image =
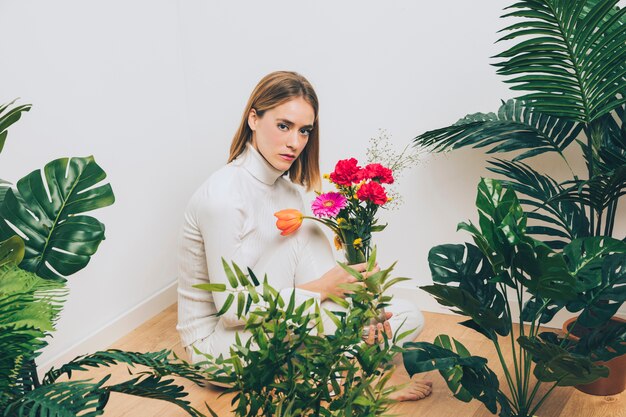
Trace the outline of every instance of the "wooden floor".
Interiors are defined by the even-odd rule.
[[[598,397],[584,394],[572,388],[557,388],[537,414],[541,417],[626,417],[626,392],[614,396]],[[455,399],[438,373],[432,372],[423,376],[435,382],[433,394],[427,399],[410,403],[401,403],[395,406],[391,413],[399,416],[460,417],[486,417],[491,415],[478,400],[466,404]],[[184,357],[184,351],[181,346],[175,327],[176,323],[176,305],[173,305],[117,342],[111,347],[134,351],[149,351],[165,349],[173,349],[179,356]],[[486,339],[475,332],[457,324],[459,316],[425,313],[427,326],[418,339],[431,342],[439,333],[445,333],[462,341],[472,354],[486,357],[493,370],[498,373],[497,357],[491,345]],[[120,394],[113,394],[104,415],[108,417],[130,416],[137,417],[165,416],[174,417],[188,415],[176,406],[162,401],[141,399]],[[221,392],[218,388],[201,388],[190,383],[181,381],[189,394],[188,400],[198,409],[205,410],[203,405],[205,401],[222,417],[231,416],[230,397],[217,398]],[[112,381],[126,379],[128,375],[125,368],[114,369],[114,377]],[[88,373],[91,378],[110,373],[110,369]],[[396,382],[407,378],[405,371],[396,371]],[[80,373],[80,379],[85,378],[85,373]]]

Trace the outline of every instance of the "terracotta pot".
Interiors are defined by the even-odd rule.
[[[609,368],[609,376],[605,378],[601,378],[590,384],[576,386],[575,388],[585,393],[592,395],[603,396],[619,394],[626,389],[626,355],[622,355],[605,362],[601,361],[595,362],[599,365],[603,365]],[[573,323],[576,318],[572,318],[563,323],[563,330],[566,334],[569,326]],[[578,342],[579,338],[571,332],[568,337]],[[626,320],[616,317],[614,317],[610,320],[620,322],[626,322]]]

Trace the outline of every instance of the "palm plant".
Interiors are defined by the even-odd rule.
[[[487,153],[517,152],[512,159],[491,160],[489,170],[505,176],[507,185],[524,196],[522,202],[533,210],[527,215],[537,223],[527,229],[530,234],[550,236],[549,246],[560,249],[573,239],[589,236],[612,236],[619,199],[626,193],[626,69],[626,10],[617,8],[618,0],[520,0],[508,8],[504,17],[517,17],[517,22],[501,30],[508,33],[498,41],[514,40],[518,43],[495,57],[501,60],[495,64],[498,74],[508,77],[505,82],[512,84],[511,90],[527,92],[516,99],[504,102],[497,113],[477,113],[468,115],[453,125],[424,133],[414,139],[416,145],[438,152],[465,147],[488,147]],[[560,182],[522,162],[544,153],[555,153],[572,173],[569,180]],[[585,176],[576,175],[564,151],[575,144],[588,169]]]
[[[42,171],[36,170],[20,180],[14,189],[8,182],[0,180],[2,191],[0,195],[0,300],[0,416],[92,416],[101,415],[112,391],[169,401],[181,407],[191,415],[199,416],[203,415],[182,398],[188,394],[167,375],[177,375],[199,383],[203,379],[195,368],[175,358],[170,351],[140,353],[109,350],[79,357],[57,369],[50,370],[40,383],[38,378],[35,360],[47,343],[46,339],[54,329],[66,295],[66,277],[85,267],[104,238],[104,225],[96,219],[83,213],[113,204],[114,198],[110,184],[99,185],[107,176],[92,157],[58,159],[47,164]],[[109,375],[97,381],[87,380],[60,381],[60,377],[70,377],[75,372],[115,364],[126,364],[131,367],[142,366],[144,370],[137,372],[127,381],[106,385]],[[0,150],[6,140],[8,127],[20,119],[22,113],[30,109],[30,105],[12,107],[10,103],[0,107]]]

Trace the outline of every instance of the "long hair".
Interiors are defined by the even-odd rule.
[[[245,151],[246,146],[252,139],[252,131],[248,124],[248,118],[250,111],[254,108],[258,116],[262,117],[265,111],[269,110],[293,99],[301,97],[312,106],[315,116],[314,123],[305,147],[299,156],[293,163],[289,170],[289,176],[292,182],[304,186],[307,191],[320,189],[321,185],[319,165],[319,120],[318,115],[319,105],[317,95],[308,80],[296,72],[276,71],[265,76],[257,85],[253,91],[245,107],[239,127],[232,141],[228,161],[232,161]]]

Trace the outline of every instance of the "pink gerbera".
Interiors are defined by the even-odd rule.
[[[347,205],[347,199],[342,194],[335,192],[329,192],[324,194],[320,194],[312,203],[312,208],[313,214],[317,217],[334,217]]]

